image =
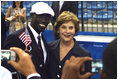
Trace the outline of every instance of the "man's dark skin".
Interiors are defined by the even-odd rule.
[[[38,14],[40,15],[33,13],[30,14],[31,18],[31,25],[35,31],[39,34],[40,34],[40,32],[44,31],[48,24],[49,24],[51,17],[51,15],[49,14]]]

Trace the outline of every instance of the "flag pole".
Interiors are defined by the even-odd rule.
[[[28,51],[27,46],[27,27],[28,21],[26,21],[25,27],[25,31],[26,35],[25,33],[26,42],[26,46],[25,51]]]
[[[27,31],[28,19],[26,14],[26,20],[25,27],[25,31],[26,35],[25,33],[26,42],[26,46],[25,51],[27,52],[28,51],[27,46],[28,48],[27,43]],[[27,9],[26,12],[27,14]]]

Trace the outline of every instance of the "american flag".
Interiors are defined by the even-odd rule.
[[[25,33],[26,32],[22,32],[19,37],[20,39],[25,45],[29,46],[32,42],[30,35]]]

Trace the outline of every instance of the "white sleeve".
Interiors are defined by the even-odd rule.
[[[12,75],[10,71],[6,68],[1,66],[0,68],[1,74],[1,80],[3,80],[12,79]]]
[[[36,73],[32,73],[34,74],[29,74],[31,75],[27,76],[27,79],[32,78],[30,77],[36,76],[41,77],[40,74]]]

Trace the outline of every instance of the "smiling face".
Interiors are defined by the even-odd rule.
[[[37,33],[39,33],[45,30],[45,29],[49,23],[51,18],[51,15],[47,14],[42,14],[38,15],[34,13],[32,14],[31,15],[31,19],[32,17],[31,22],[31,26],[34,28]]]
[[[79,20],[76,15],[71,12],[67,11],[63,11],[58,17],[54,25],[54,33],[55,33],[57,37],[59,37],[63,39],[68,38],[68,39],[72,39],[76,32],[77,33],[79,30]]]
[[[73,37],[75,34],[75,26],[73,22],[71,21],[67,22],[66,22],[62,24],[59,28],[58,33],[59,31],[60,38],[62,41],[66,42],[70,41],[69,42],[74,39],[73,38]]]

